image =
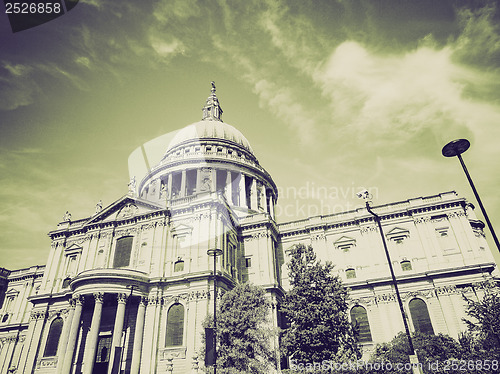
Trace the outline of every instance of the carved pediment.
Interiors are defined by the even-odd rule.
[[[83,248],[75,243],[73,245],[72,243],[69,247],[65,248],[64,252],[66,255],[76,253],[81,253]]]
[[[334,244],[335,248],[341,250],[345,252],[349,251],[352,248],[356,246],[356,240],[353,238],[345,236],[342,236],[342,237],[335,241]]]
[[[179,223],[173,227],[171,231],[173,236],[175,237],[176,236],[180,237],[185,236],[191,234],[193,227],[183,223]]]
[[[400,228],[401,227],[396,227],[391,230],[387,232],[386,236],[388,240],[393,241],[397,243],[400,243],[406,239],[410,237],[410,233],[408,229]]]
[[[11,288],[11,289],[7,291],[5,295],[8,296],[17,296],[20,292],[20,291],[13,288]]]
[[[165,209],[160,206],[138,198],[134,198],[127,196],[125,196],[106,207],[92,217],[86,224],[87,225],[102,222],[109,222],[126,219],[136,216],[163,209]]]

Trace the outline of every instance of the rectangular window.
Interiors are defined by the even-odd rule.
[[[129,266],[130,262],[131,253],[133,240],[133,237],[129,236],[128,237],[124,237],[117,240],[114,258],[113,267],[116,268]]]
[[[245,264],[247,268],[251,267],[251,258],[246,258],[245,260]]]

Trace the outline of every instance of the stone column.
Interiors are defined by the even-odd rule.
[[[213,168],[209,168],[209,172],[211,180],[210,179],[211,187],[211,192],[213,192],[217,191],[217,171],[216,169],[212,167]]]
[[[167,188],[167,200],[170,200],[172,197],[172,183],[173,175],[171,172],[169,175],[168,173]]]
[[[145,313],[147,301],[147,297],[141,297],[139,305],[136,319],[134,339],[132,356],[131,369],[130,374],[139,374],[141,353],[142,349],[143,337],[145,318]]]
[[[200,193],[201,191],[202,179],[201,181],[202,174],[202,170],[198,168],[197,170],[196,168],[196,189],[195,193]]]
[[[70,328],[69,334],[67,342],[67,346],[64,357],[62,363],[62,368],[60,372],[62,374],[70,374],[74,353],[76,346],[78,333],[80,325],[80,320],[83,307],[83,302],[84,300],[82,296],[79,295],[73,298],[75,306],[71,322],[68,317],[68,322],[71,323]],[[59,364],[58,366],[58,373],[59,371]]]
[[[186,170],[182,170],[181,179],[181,185],[180,190],[179,197],[185,197],[186,195],[186,178],[187,178],[186,174]]]
[[[83,374],[92,374],[96,353],[101,318],[102,312],[103,302],[103,298],[104,294],[101,292],[97,292],[93,294],[95,301],[94,311],[92,318],[91,327],[89,333],[87,337],[87,341],[85,346]]]
[[[153,353],[153,339],[154,331],[159,328],[156,322],[155,318],[156,312],[156,307],[159,302],[159,295],[157,296],[150,296],[148,299],[148,303],[146,307],[145,320],[145,327],[146,331],[149,331],[148,338],[144,339],[142,349],[139,353],[141,355],[140,366],[140,373],[150,373],[152,365],[151,364],[151,360]]]
[[[115,356],[115,348],[121,346],[121,341],[122,337],[124,320],[127,300],[127,295],[122,293],[117,295],[118,302],[113,332],[112,339],[110,354],[110,358],[107,372],[111,374],[114,364]]]
[[[36,322],[35,328],[33,333],[33,337],[29,346],[29,350],[25,368],[24,369],[23,373],[32,373],[35,362],[37,351],[37,349],[41,339],[41,335],[45,320],[47,316],[45,310],[41,311],[37,311],[32,317],[35,318]]]
[[[27,334],[26,335],[24,345],[18,365],[18,370],[22,372],[23,372],[26,362],[29,351],[29,345],[33,337],[34,330],[36,325],[36,319],[34,316],[33,312],[32,312],[29,323],[28,328]]]
[[[1,339],[2,344],[0,358],[0,373],[7,374],[12,362],[11,358],[12,358],[15,345],[16,345],[16,340],[15,336],[9,336],[3,337]]]
[[[247,207],[246,194],[245,178],[244,174],[240,173],[239,186],[239,206],[242,207]]]
[[[269,206],[270,212],[269,212],[272,218],[275,219],[274,201],[274,198],[272,194],[269,197]]]
[[[231,173],[228,169],[226,176],[225,194],[227,201],[229,205],[233,205],[232,196],[232,182]]]
[[[266,187],[264,183],[261,186],[261,199],[260,204],[261,208],[264,212],[269,213],[267,205],[267,200]]]
[[[71,329],[71,326],[76,305],[75,299],[70,299],[70,308],[67,316],[65,320],[62,333],[59,344],[57,356],[58,356],[58,361],[56,370],[56,374],[60,374],[62,370],[63,366],[65,353],[68,348],[68,340]]]
[[[250,208],[257,211],[258,210],[257,191],[257,180],[254,178],[251,179],[250,194]]]

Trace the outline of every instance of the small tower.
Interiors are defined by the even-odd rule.
[[[211,95],[207,98],[206,103],[202,110],[203,114],[202,120],[217,121],[223,122],[221,118],[223,111],[220,105],[217,97],[215,93],[216,91],[215,83],[213,80],[211,83],[212,86],[211,91]]]

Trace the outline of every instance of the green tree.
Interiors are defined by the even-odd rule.
[[[424,373],[447,373],[452,374],[461,372],[455,369],[450,365],[446,366],[452,360],[461,360],[463,357],[463,351],[461,345],[451,337],[443,334],[433,335],[416,332],[412,334],[412,341],[418,357],[419,361],[423,366]],[[400,332],[391,342],[387,343],[378,344],[370,360],[372,363],[379,362],[391,363],[394,367],[398,364],[410,363],[408,354],[409,346],[407,336],[405,332]],[[405,371],[401,371],[402,374],[407,373],[412,373],[411,369]],[[379,371],[380,374],[384,373],[384,371]],[[386,372],[393,372],[390,369]]]
[[[498,288],[494,287],[490,287],[485,289],[484,297],[478,301],[464,297],[467,304],[466,314],[473,319],[463,319],[468,327],[468,333],[462,335],[460,341],[470,353],[470,359],[498,359],[500,356],[500,297]]]
[[[280,309],[288,322],[288,326],[283,331],[281,342],[282,353],[292,358],[293,362],[300,364],[307,364],[320,363],[326,360],[338,362],[354,361],[361,357],[352,326],[348,319],[347,308],[348,291],[343,285],[340,279],[332,274],[333,265],[329,262],[323,264],[317,259],[312,247],[299,244],[292,247],[288,267],[289,271],[290,291],[286,293]]]
[[[270,305],[267,299],[263,288],[246,283],[239,284],[230,291],[225,293],[220,302],[217,309],[217,372],[229,374],[252,373],[262,373],[269,372],[271,368],[275,366],[276,354],[272,347],[272,340],[276,333],[270,325],[269,318]],[[204,321],[205,328],[213,324],[213,317],[211,316]]]

